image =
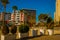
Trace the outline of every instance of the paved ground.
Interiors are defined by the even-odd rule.
[[[60,40],[60,35],[55,35],[51,36],[42,36],[30,39],[31,40]]]
[[[0,31],[0,40],[1,40],[1,29]]]
[[[33,37],[29,37],[22,39],[18,39],[21,40],[60,40],[60,35],[53,35],[51,36],[41,36]],[[9,40],[9,39],[8,38],[8,40]]]
[[[27,38],[23,39],[19,39],[22,40],[60,40],[60,35],[54,35],[52,36],[42,36],[38,37],[40,36],[34,37]]]

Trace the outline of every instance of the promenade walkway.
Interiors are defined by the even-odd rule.
[[[60,35],[54,35],[50,36],[42,36],[32,37],[20,39],[17,40],[60,40]]]

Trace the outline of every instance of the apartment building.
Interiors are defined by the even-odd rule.
[[[6,21],[10,21],[11,19],[11,13],[5,13],[4,19],[5,18],[4,20]]]
[[[55,3],[56,7],[55,10],[56,8],[56,10],[54,14],[54,22],[58,24],[59,24],[60,20],[60,0],[56,0],[56,5]]]
[[[11,15],[11,21],[15,23],[15,25],[20,25],[20,13],[17,9],[14,13],[14,10],[13,13]]]
[[[24,24],[29,24],[31,26],[35,25],[36,21],[36,10],[28,9],[23,9],[19,10],[16,10],[14,13],[14,11],[11,13],[4,13],[6,14],[2,13],[0,15],[1,16],[0,20],[3,20],[3,16],[5,21],[10,21],[14,22],[15,25],[19,25],[23,23]]]
[[[23,14],[23,16],[22,16],[24,24],[30,24],[28,25],[32,26],[36,24],[36,10],[30,9],[21,9],[20,14]]]
[[[0,21],[2,21],[2,13],[0,13]]]

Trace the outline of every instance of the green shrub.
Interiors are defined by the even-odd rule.
[[[19,30],[20,33],[27,33],[29,30],[29,26],[25,25],[20,25]]]
[[[17,27],[15,25],[12,29],[11,27],[11,33],[14,34],[16,33],[17,29]]]
[[[7,34],[9,33],[9,28],[5,25],[2,29],[2,34],[6,35]]]

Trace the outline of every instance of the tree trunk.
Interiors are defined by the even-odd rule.
[[[6,14],[6,4],[4,7],[4,11]]]
[[[6,4],[8,3],[1,1],[4,7],[3,19],[3,27],[4,25],[5,18],[4,18],[6,11]]]

